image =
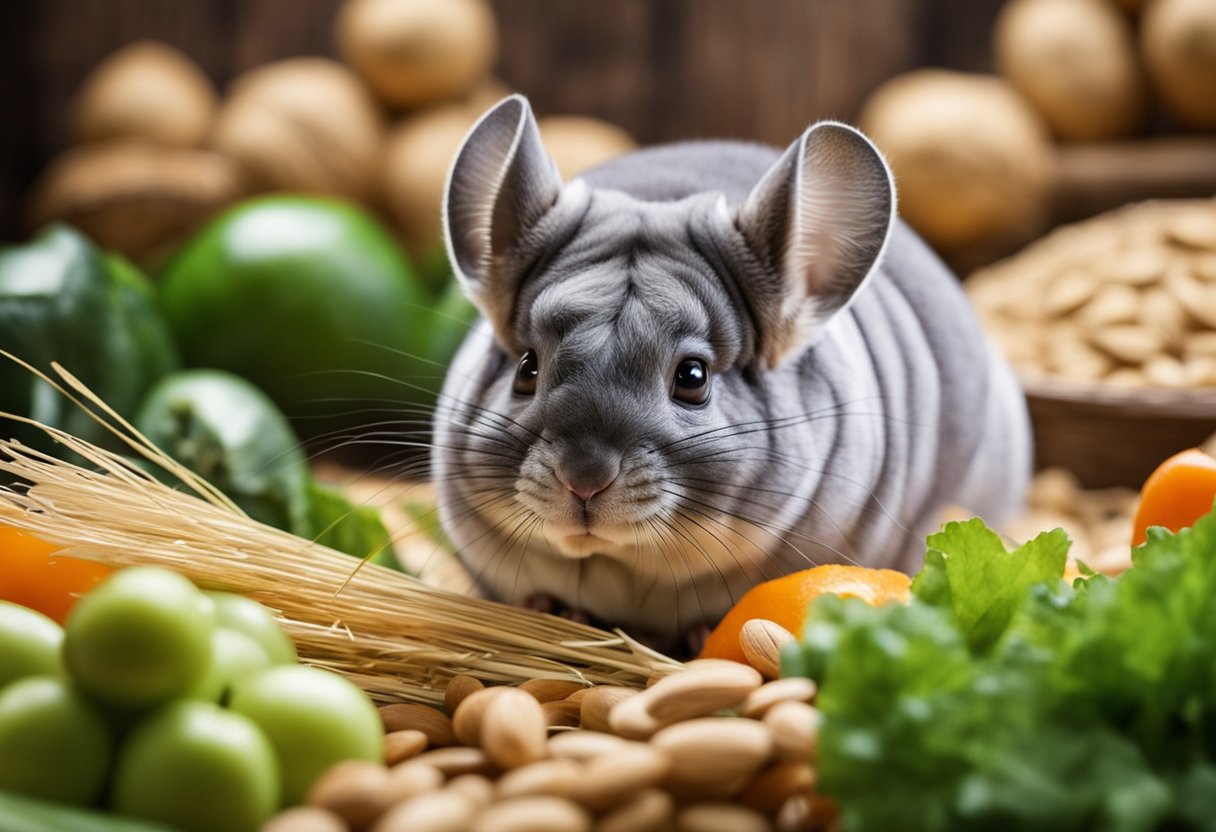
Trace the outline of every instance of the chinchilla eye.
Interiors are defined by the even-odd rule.
[[[709,369],[703,360],[695,358],[684,358],[675,370],[672,396],[678,400],[690,404],[701,404],[707,400],[709,392]]]
[[[529,349],[522,356],[517,366],[513,384],[513,389],[516,393],[529,395],[535,393],[539,371],[539,364],[535,350]]]

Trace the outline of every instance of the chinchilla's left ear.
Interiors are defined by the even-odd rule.
[[[518,275],[496,267],[508,258],[523,237],[556,202],[563,186],[555,164],[545,151],[530,106],[523,96],[513,95],[496,104],[474,125],[455,158],[448,178],[443,207],[444,233],[450,259],[465,290],[503,340],[509,330],[517,286],[513,284]]]
[[[741,289],[756,320],[758,334],[757,355],[772,367],[793,349],[814,339],[828,319],[848,303],[875,267],[895,219],[895,191],[891,173],[878,150],[858,130],[836,122],[819,122],[808,129],[781,157],[754,188],[737,212],[734,220],[758,260],[761,273],[745,275]]]

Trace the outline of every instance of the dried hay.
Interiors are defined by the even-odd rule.
[[[180,478],[186,489],[170,488],[123,457],[24,417],[4,413],[5,417],[36,426],[86,461],[91,468],[66,462],[11,440],[0,441],[0,469],[24,485],[0,490],[0,520],[65,548],[63,554],[116,566],[157,565],[175,569],[203,587],[245,593],[275,611],[306,662],[344,673],[377,700],[439,702],[448,677],[467,672],[489,682],[519,682],[537,677],[637,686],[680,665],[625,636],[539,613],[452,593],[253,521],[213,487],[170,459],[60,366],[54,368],[64,385],[38,373],[123,440],[135,453]]]

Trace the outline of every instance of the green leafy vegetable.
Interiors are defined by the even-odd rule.
[[[998,640],[1031,585],[1061,578],[1063,574],[1070,542],[1062,529],[1044,533],[1013,552],[1008,552],[998,535],[977,518],[962,522],[951,522],[941,531],[929,537],[926,565],[913,584],[913,592],[928,603],[952,609],[958,627],[966,636],[968,644],[974,652],[986,652]]]
[[[310,507],[309,516],[315,540],[322,545],[395,569],[401,569],[391,547],[391,536],[381,519],[379,512],[372,506],[355,506],[337,489],[313,481],[308,490]]]
[[[859,601],[825,597],[814,604],[801,645],[784,658],[786,671],[803,671],[821,682],[818,705],[824,715],[818,761],[822,790],[840,800],[844,830],[1117,830],[1216,829],[1216,513],[1177,535],[1155,529],[1134,556],[1134,567],[1116,580],[1096,574],[1067,586],[1062,577],[1068,541],[1061,531],[1046,533],[1011,553],[979,521],[951,525],[930,539],[925,569],[915,580],[910,604],[873,608]]]

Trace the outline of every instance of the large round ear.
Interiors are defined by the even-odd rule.
[[[443,207],[445,242],[458,279],[501,337],[508,331],[519,275],[512,270],[496,268],[516,249],[522,236],[554,205],[563,186],[555,164],[545,151],[527,98],[513,94],[486,112],[472,128],[457,153],[448,177]]]
[[[772,367],[793,349],[814,339],[829,318],[848,304],[877,264],[895,219],[895,190],[890,170],[874,145],[856,129],[836,122],[821,122],[810,127],[781,157],[754,188],[734,218],[759,263],[758,273],[743,276],[741,289],[757,321],[758,355]]]

